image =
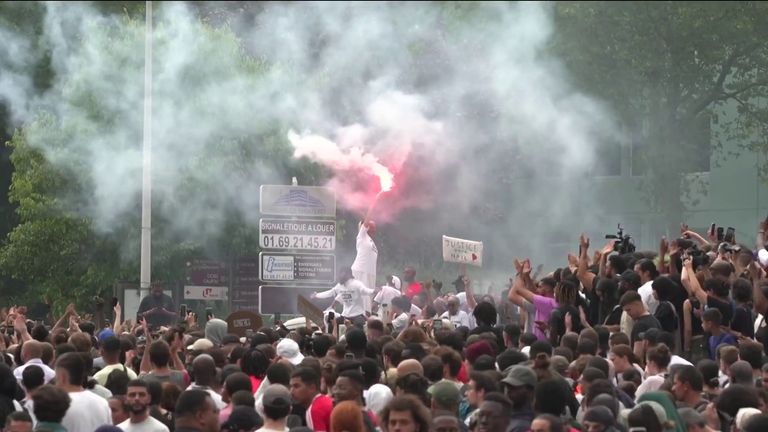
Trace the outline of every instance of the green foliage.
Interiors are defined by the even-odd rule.
[[[768,149],[768,136],[765,132],[768,119],[764,99],[768,94],[768,4],[759,2],[562,2],[556,5],[556,39],[553,47],[562,57],[582,89],[606,100],[618,114],[635,143],[640,142],[643,150],[639,160],[633,161],[634,168],[645,175],[645,191],[650,204],[677,221],[684,208],[681,198],[691,185],[680,177],[682,173],[699,171],[701,166],[709,164],[709,153],[702,150],[709,147],[709,122],[719,120],[720,135],[713,135],[715,150],[722,148],[722,142],[734,140],[751,149]],[[735,105],[739,108],[735,115],[716,116]]]

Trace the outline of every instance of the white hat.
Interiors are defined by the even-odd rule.
[[[392,275],[392,282],[394,286],[395,289],[400,290],[401,288],[401,281],[399,277]]]
[[[757,255],[758,261],[762,267],[768,267],[768,251],[764,248],[758,251]]]
[[[285,338],[281,340],[278,344],[276,348],[276,352],[279,357],[287,359],[290,363],[294,365],[298,365],[304,358],[300,351],[298,344],[292,339]]]
[[[207,339],[204,338],[196,340],[192,345],[187,346],[187,351],[208,351],[214,347],[213,343]]]
[[[748,407],[744,408],[740,408],[737,413],[735,420],[736,426],[739,430],[743,429],[748,419],[755,415],[759,415],[762,413],[759,409]]]

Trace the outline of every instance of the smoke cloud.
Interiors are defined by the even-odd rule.
[[[485,241],[488,266],[505,272],[513,255],[525,254],[550,264],[564,256],[563,239],[553,248],[553,236],[572,235],[601,223],[599,198],[584,192],[584,178],[594,167],[598,143],[618,139],[611,116],[600,103],[574,88],[563,65],[547,51],[554,31],[550,5],[538,3],[268,3],[257,13],[232,17],[231,32],[202,24],[187,4],[173,2],[156,4],[156,36],[154,49],[153,174],[155,203],[165,216],[164,228],[178,237],[203,240],[220,233],[227,216],[237,212],[248,225],[258,221],[258,185],[288,182],[295,173],[295,164],[274,165],[275,157],[310,159],[331,169],[330,183],[344,208],[362,216],[381,188],[375,171],[385,167],[394,174],[394,189],[380,197],[373,217],[383,223],[380,257],[398,265],[405,261],[431,263],[440,271],[440,234]],[[35,121],[42,110],[55,116],[56,134],[31,134],[27,139],[56,166],[79,170],[85,182],[69,210],[91,217],[99,229],[109,233],[126,214],[137,220],[141,183],[141,138],[143,83],[143,23],[105,16],[86,4],[47,3],[41,46],[49,48],[56,79],[50,89],[36,94],[26,73],[38,54],[30,41],[2,27],[0,97],[9,105],[16,125]]]

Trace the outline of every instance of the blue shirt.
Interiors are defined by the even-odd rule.
[[[711,360],[716,360],[717,347],[722,344],[735,345],[737,344],[736,338],[732,334],[728,333],[722,333],[718,336],[711,335],[708,342],[708,353]]]

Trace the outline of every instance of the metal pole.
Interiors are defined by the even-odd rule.
[[[152,21],[152,1],[146,1],[145,53],[143,137],[143,166],[142,189],[142,212],[141,235],[140,278],[140,297],[147,296],[151,282],[151,176],[152,124],[152,32],[153,28]]]

